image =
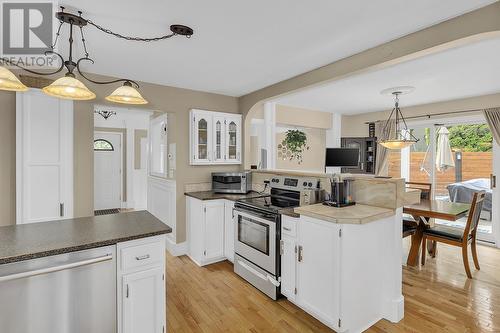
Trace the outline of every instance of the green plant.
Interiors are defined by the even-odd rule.
[[[465,152],[487,152],[492,151],[493,136],[487,124],[468,124],[464,125],[457,125],[448,127],[449,131],[450,146],[456,150],[461,150]]]
[[[302,155],[303,151],[309,149],[309,146],[307,146],[307,135],[303,131],[297,130],[287,130],[286,135],[280,146],[282,146],[277,149],[281,149],[281,153],[284,159],[289,158],[290,160],[297,159],[299,164],[301,164],[303,160]]]

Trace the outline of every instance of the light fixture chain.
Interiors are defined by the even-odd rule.
[[[90,20],[87,20],[88,24],[92,25],[93,26],[99,30],[105,33],[115,36],[115,37],[127,40],[133,41],[150,42],[164,40],[172,37],[178,34],[172,33],[170,34],[152,38],[148,38],[136,37],[122,35],[118,33],[112,31],[97,24]]]
[[[51,49],[54,50],[56,45],[57,45],[58,39],[60,35],[61,28],[64,23],[61,19],[57,32],[56,33],[56,38],[55,36],[54,42],[51,46]]]
[[[83,43],[84,51],[86,58],[89,58],[89,54],[87,50],[86,44],[86,40],[85,40],[82,26],[78,27],[80,28],[82,43]]]

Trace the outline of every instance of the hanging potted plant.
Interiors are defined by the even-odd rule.
[[[280,157],[284,160],[288,159],[290,160],[297,159],[299,164],[301,164],[303,160],[303,156],[302,155],[304,151],[309,149],[309,146],[307,146],[307,135],[303,131],[297,130],[287,130],[286,135],[284,139],[278,147],[278,157]]]

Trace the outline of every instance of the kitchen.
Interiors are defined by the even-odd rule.
[[[414,2],[403,8],[388,1],[376,4],[321,2],[314,7],[304,2],[293,6],[260,1],[243,5],[223,0],[221,4],[153,2],[146,7],[140,3],[103,3],[68,0],[61,5],[50,1],[52,28],[48,45],[35,56],[55,56],[57,67],[34,68],[11,63],[20,55],[3,48],[0,70],[0,168],[0,331],[16,333],[117,332],[375,332],[484,331],[500,329],[495,313],[499,311],[498,250],[500,235],[496,174],[500,174],[498,121],[499,91],[496,78],[500,5],[495,1]],[[457,143],[459,134],[473,131],[481,144]],[[19,24],[18,5],[2,3],[3,12],[14,11],[9,19]],[[266,34],[255,34],[255,24],[269,28]],[[481,174],[470,173],[477,161],[482,161]]]

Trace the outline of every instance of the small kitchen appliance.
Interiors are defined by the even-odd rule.
[[[243,172],[236,172],[228,173],[226,172],[212,173],[212,188],[213,192],[218,193],[242,194],[246,194],[252,190],[252,180],[250,171],[245,171]]]

